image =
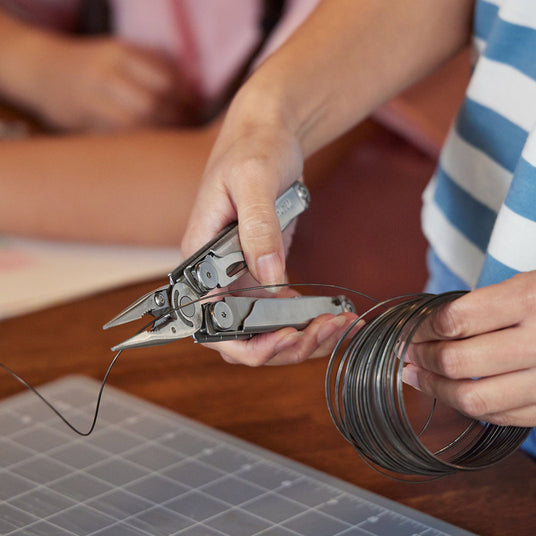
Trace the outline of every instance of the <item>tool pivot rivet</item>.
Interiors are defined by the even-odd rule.
[[[214,304],[212,310],[212,315],[214,324],[221,330],[227,330],[231,328],[233,324],[233,315],[232,311],[228,305],[225,302],[221,301]]]

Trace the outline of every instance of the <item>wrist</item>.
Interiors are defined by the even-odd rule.
[[[309,99],[299,98],[301,89],[295,85],[292,79],[288,80],[283,76],[271,76],[270,69],[263,69],[253,74],[233,99],[225,122],[232,126],[237,133],[237,126],[242,132],[260,129],[277,129],[283,137],[288,137],[298,144],[304,157],[308,156],[317,149],[311,141],[318,119],[323,113],[320,107],[316,106],[313,98]]]
[[[260,76],[254,74],[242,88],[237,93],[231,103],[226,119],[227,123],[239,124],[246,129],[267,128],[280,128],[294,135],[295,131],[293,117],[286,112],[286,106],[284,100],[284,95],[279,94],[277,88],[271,87],[264,82]]]
[[[336,119],[339,115],[337,109],[338,96],[331,83],[312,74],[313,68],[303,68],[292,61],[282,61],[283,54],[276,58],[277,52],[273,59],[269,58],[248,80],[234,98],[230,112],[238,111],[241,118],[253,126],[274,126],[283,130],[297,142],[304,158],[308,157],[341,133]]]

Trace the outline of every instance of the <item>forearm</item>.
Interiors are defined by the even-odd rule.
[[[221,118],[208,127],[194,130],[153,130],[125,133],[47,137],[0,143],[0,232],[45,238],[156,245],[176,245],[180,243],[208,155],[220,129]],[[367,129],[355,129],[311,157],[307,175],[312,183],[327,175],[354,143],[366,135]]]
[[[219,129],[219,123],[208,128],[195,131],[144,131],[124,134],[38,138],[26,140],[0,143],[0,232],[52,238],[129,243],[162,244],[179,244],[208,154]]]
[[[464,45],[469,39],[473,0],[411,0],[394,2],[390,0],[328,0],[323,2],[313,14],[285,45],[272,56],[251,78],[233,105],[232,111],[240,122],[245,117],[252,117],[252,122],[279,122],[296,135],[306,156],[333,139],[369,114],[384,101],[401,91],[445,61]]]

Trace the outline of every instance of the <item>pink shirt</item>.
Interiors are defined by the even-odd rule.
[[[159,51],[175,60],[182,79],[186,78],[202,98],[211,99],[219,94],[250,54],[260,38],[259,25],[263,4],[261,0],[110,0],[116,35],[127,41]],[[28,21],[41,25],[62,30],[73,28],[79,2],[75,0],[0,0],[0,6]],[[319,0],[288,0],[284,15],[270,39],[263,56],[277,48],[301,23],[314,8]]]
[[[219,94],[233,75],[238,70],[254,48],[260,36],[259,21],[262,14],[262,2],[247,0],[160,0],[149,2],[145,0],[112,0],[118,35],[129,41],[159,49],[176,58],[183,73],[197,86],[202,96],[212,98]],[[271,38],[267,48],[272,51],[287,38],[314,8],[319,0],[289,0],[283,17]]]

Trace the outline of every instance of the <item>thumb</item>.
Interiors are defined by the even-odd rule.
[[[237,208],[240,242],[249,271],[258,282],[266,285],[282,283],[285,281],[285,256],[280,224],[275,211],[275,202],[278,191],[267,181],[252,182],[235,191],[234,200]]]

